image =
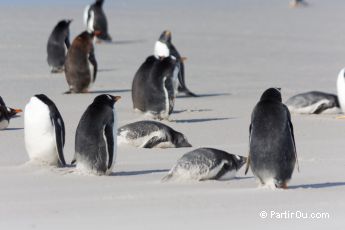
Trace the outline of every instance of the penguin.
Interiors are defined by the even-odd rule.
[[[97,72],[98,67],[94,52],[94,47],[92,42],[94,35],[99,33],[97,31],[90,33],[85,31],[80,34],[74,39],[70,48],[68,51],[65,63],[65,74],[67,82],[69,86],[69,91],[66,93],[86,93],[91,83],[95,82],[96,78]]]
[[[295,142],[293,127],[291,120],[290,113],[287,107],[282,103],[282,99],[280,89],[276,88],[268,88],[262,95],[259,101],[254,108],[251,117],[251,122],[249,130],[249,155],[245,174],[248,172],[249,166],[256,177],[258,178],[261,185],[272,188],[287,188],[287,183],[291,178],[297,160],[297,156]]]
[[[172,39],[171,32],[166,30],[164,31],[163,31],[159,38],[156,42],[154,48],[154,55],[157,59],[167,57],[171,55],[175,57],[180,63],[180,69],[178,75],[178,79],[179,83],[178,90],[179,92],[184,93],[188,96],[197,97],[197,95],[190,91],[187,87],[185,83],[185,76],[184,65],[183,61],[187,58],[181,57],[181,56],[175,47],[172,43]]]
[[[114,96],[107,94],[103,94],[96,97],[91,105],[90,104],[80,119],[76,132],[75,141],[75,156],[72,164],[76,163],[76,168],[83,173],[89,173],[97,175],[109,175],[112,171],[116,157],[117,146],[116,139],[114,139],[113,133],[117,128],[117,123],[115,108],[115,102],[122,98],[119,96]]]
[[[65,127],[64,122],[60,113],[53,101],[43,94],[37,94],[31,98],[25,108],[24,115],[24,125],[25,147],[31,161],[61,167],[66,166],[63,150],[65,142]]]
[[[118,145],[125,144],[133,145],[133,146],[141,148],[166,148],[192,147],[185,136],[181,133],[176,131],[170,127],[162,123],[148,120],[144,120],[128,124],[119,128],[117,132],[117,141]]]
[[[291,113],[309,114],[332,113],[339,113],[340,109],[338,98],[336,95],[326,93],[317,91],[309,92],[298,94],[288,99],[285,103]]]
[[[14,109],[6,106],[6,105],[1,96],[0,97],[0,130],[4,130],[4,129],[8,128],[10,121],[10,119],[16,116],[18,112],[19,113],[23,111],[20,109]]]
[[[341,109],[342,113],[345,113],[345,68],[344,68],[339,72],[337,80],[337,93],[338,97],[339,105]]]
[[[183,155],[172,168],[166,176],[162,178],[162,181],[177,180],[194,180],[198,181],[207,180],[227,180],[231,179],[235,177],[237,171],[244,165],[246,161],[246,157],[241,156],[232,154],[221,150],[210,148],[199,148]]]
[[[47,45],[47,61],[50,67],[52,67],[51,73],[59,73],[63,72],[63,68],[64,66],[66,53],[70,46],[69,35],[69,26],[72,20],[62,20],[57,23],[49,37]]]
[[[136,73],[132,83],[132,97],[133,107],[135,110],[143,112],[155,119],[168,119],[173,110],[178,86],[176,79],[178,78],[178,72],[180,67],[180,63],[175,58],[171,56],[157,60],[154,56],[149,56],[141,66]]]
[[[103,7],[104,0],[97,0],[92,4],[87,6],[84,11],[84,23],[86,27],[88,32],[100,31],[100,33],[96,35],[96,38],[100,40],[109,41],[107,42],[113,41],[111,37],[108,33],[108,28],[107,19],[102,7]]]

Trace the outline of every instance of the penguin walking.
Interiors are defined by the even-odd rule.
[[[167,57],[171,55],[175,57],[176,57],[177,61],[180,62],[180,69],[178,75],[178,79],[179,83],[178,90],[179,92],[184,93],[188,96],[197,97],[197,95],[190,91],[187,87],[185,83],[185,81],[184,60],[187,58],[181,56],[175,47],[172,42],[172,39],[171,32],[166,30],[164,31],[163,31],[158,40],[155,44],[154,49],[154,56],[157,58],[162,58]]]
[[[322,92],[318,91],[309,92],[298,94],[288,99],[285,103],[291,113],[308,114],[333,113],[340,113],[340,107],[337,95]]]
[[[17,115],[17,113],[19,113],[23,111],[20,109],[14,109],[6,106],[6,105],[1,96],[0,97],[0,130],[4,130],[4,129],[8,128],[10,121],[10,119]]]
[[[65,143],[65,129],[64,122],[60,113],[53,101],[43,94],[39,94],[32,97],[27,105],[26,104],[24,115],[24,131],[26,151],[32,161],[44,163],[50,165],[58,166],[62,167],[66,165],[63,152],[63,148]]]
[[[252,112],[249,139],[249,154],[246,172],[247,173],[249,165],[254,175],[259,179],[261,185],[273,188],[287,188],[287,183],[290,179],[297,161],[297,156],[293,128],[288,108],[282,103],[280,89],[274,88],[268,88],[262,95],[259,101]]]
[[[227,152],[221,150],[210,148],[199,148],[183,155],[177,162],[169,172],[161,181],[178,180],[195,180],[199,181],[204,180],[226,180],[231,179],[235,177],[236,173],[245,163],[247,158],[242,156],[231,154]]]
[[[106,16],[103,10],[103,6],[104,0],[97,0],[92,4],[87,6],[84,11],[84,23],[86,27],[89,32],[100,31],[100,33],[96,35],[96,38],[100,40],[109,41],[107,42],[113,41],[111,37],[108,33],[108,25]]]
[[[132,83],[132,100],[134,109],[146,113],[156,119],[168,119],[173,110],[178,86],[177,81],[180,64],[174,57],[170,56],[162,59],[158,59],[153,56],[149,56],[146,60],[140,67],[136,73]]]
[[[114,103],[122,97],[118,96],[114,96],[107,94],[103,94],[96,97],[91,105],[85,111],[81,118],[76,131],[75,144],[75,156],[72,164],[76,163],[77,169],[85,173],[89,173],[97,175],[107,175],[111,173],[115,162],[117,146],[116,139],[113,134],[117,128],[117,121]]]
[[[176,131],[170,127],[162,123],[148,120],[144,120],[128,124],[119,128],[117,132],[117,141],[118,145],[125,144],[133,145],[133,146],[141,148],[166,148],[173,147],[171,148],[188,147],[192,147],[185,136],[181,133]]]
[[[65,74],[67,82],[69,86],[69,91],[66,93],[86,93],[91,83],[92,83],[96,80],[97,70],[98,67],[94,52],[94,47],[92,41],[95,34],[97,34],[97,31],[90,33],[85,31],[80,34],[74,39],[70,48],[68,51],[65,63]]]
[[[49,37],[47,45],[47,60],[48,64],[52,67],[51,73],[59,73],[63,72],[63,68],[64,66],[66,53],[70,46],[69,35],[69,26],[72,20],[60,20],[54,28],[50,36]]]

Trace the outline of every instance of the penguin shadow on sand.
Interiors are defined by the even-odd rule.
[[[4,131],[15,131],[24,130],[24,128],[8,128],[4,129]]]
[[[233,94],[230,93],[208,93],[204,94],[196,94],[196,98],[209,97],[225,96],[229,96]],[[186,95],[178,95],[177,98],[191,98],[190,96]]]
[[[172,120],[172,122],[179,123],[195,123],[204,122],[215,121],[219,121],[226,120],[235,119],[235,117],[225,117],[221,118],[204,118],[188,119],[180,119]]]
[[[324,183],[306,184],[297,185],[293,185],[288,187],[290,189],[321,189],[335,187],[340,187],[345,186],[345,182],[324,182]]]
[[[131,92],[131,89],[120,89],[118,90],[93,90],[88,92],[88,94],[107,94],[118,93],[122,93]]]
[[[109,44],[118,45],[126,45],[139,44],[145,43],[149,42],[145,39],[136,39],[130,40],[132,39],[125,40],[125,39],[123,40],[117,40],[110,42],[109,43]]]
[[[145,170],[131,171],[127,171],[113,172],[109,175],[112,176],[135,176],[151,174],[158,173],[165,173],[169,171],[169,169],[157,169],[155,170]]]

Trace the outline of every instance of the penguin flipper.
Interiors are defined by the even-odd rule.
[[[288,111],[289,118],[288,116],[289,120],[289,126],[292,139],[293,143],[295,157],[297,166],[297,171],[300,172],[298,159],[296,147],[295,143],[294,132],[293,125],[291,121],[290,113]]]
[[[106,143],[108,151],[108,164],[107,169],[110,169],[113,163],[114,153],[114,143],[113,130],[113,126],[111,125],[106,125],[104,130],[104,134],[106,139]]]
[[[58,116],[54,116],[52,120],[53,120],[54,130],[55,128],[55,134],[56,144],[58,155],[59,161],[62,167],[66,166],[66,164],[63,153],[63,149],[65,141],[65,131],[64,124],[62,118],[57,115]]]
[[[94,53],[94,49],[92,46],[91,52],[90,50],[89,56],[88,58],[90,62],[93,66],[93,72],[92,81],[95,82],[97,74],[98,67],[96,59]]]
[[[163,139],[156,136],[153,137],[147,141],[143,147],[144,148],[152,148],[156,146],[158,144],[164,141]]]
[[[223,176],[229,171],[230,165],[228,163],[224,163],[222,167],[215,177],[214,178],[215,180],[219,179]]]

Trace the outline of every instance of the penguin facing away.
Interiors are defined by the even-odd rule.
[[[335,95],[317,91],[309,92],[298,94],[289,98],[285,103],[291,113],[308,114],[333,113],[340,113],[340,107],[338,99],[339,98]]]
[[[66,163],[64,158],[63,149],[65,142],[65,129],[64,122],[61,115],[53,101],[51,101],[45,94],[39,94],[32,97],[25,108],[24,119],[24,125],[25,143],[26,149],[31,161],[44,163],[46,164],[64,167]]]
[[[62,20],[57,23],[49,37],[47,45],[47,59],[48,65],[52,67],[51,73],[58,73],[63,72],[63,71],[65,60],[66,53],[70,46],[69,35],[69,26],[72,20]]]
[[[91,83],[93,83],[96,79],[97,71],[98,67],[96,59],[94,53],[94,47],[92,42],[94,35],[98,33],[97,31],[92,33],[85,31],[80,34],[74,39],[70,48],[67,54],[65,65],[65,74],[69,89],[68,93],[86,93]]]
[[[187,87],[185,83],[185,78],[184,63],[185,57],[182,57],[175,47],[172,42],[172,39],[171,32],[167,30],[163,31],[158,40],[155,44],[154,49],[154,55],[157,59],[162,58],[170,56],[170,55],[175,57],[180,63],[180,69],[178,73],[178,80],[179,84],[178,89],[179,92],[184,93],[188,96],[198,97],[197,96],[197,95],[190,91]]]
[[[274,88],[268,88],[262,95],[260,100],[254,108],[252,113],[249,133],[249,154],[246,171],[245,173],[247,173],[249,165],[254,175],[258,178],[261,185],[273,188],[287,188],[287,183],[291,178],[297,160],[297,156],[292,121],[291,123],[290,113],[287,107],[282,102],[280,89]]]
[[[127,144],[142,148],[162,148],[177,147],[175,148],[184,147],[192,147],[185,136],[181,133],[176,131],[170,127],[162,123],[148,120],[144,120],[128,124],[119,128],[117,132],[117,139],[118,145]]]
[[[226,180],[231,179],[235,177],[236,173],[245,163],[247,158],[242,156],[231,154],[221,150],[210,148],[199,148],[183,155],[172,168],[166,176],[162,178],[162,181],[179,180],[194,180],[198,181],[207,180]]]
[[[116,132],[117,126],[116,122],[117,122],[114,103],[122,97],[118,96],[113,96],[108,94],[104,94],[96,97],[91,105],[90,104],[80,119],[76,132],[75,141],[75,156],[72,164],[76,163],[76,168],[83,173],[89,173],[97,175],[107,175],[111,173],[115,162],[117,147],[116,138],[114,138],[114,132]]]
[[[179,63],[173,57],[169,57],[161,59],[157,59],[153,56],[149,56],[146,60],[140,67],[136,73],[132,83],[132,93],[133,109],[146,113],[156,119],[168,119],[173,110],[178,86],[176,81],[179,69]]]
[[[0,130],[4,130],[5,129],[9,126],[10,120],[12,118],[18,113],[22,112],[22,110],[20,109],[14,109],[6,106],[6,105],[1,96],[0,97]]]
[[[108,25],[106,16],[103,10],[103,6],[104,0],[97,0],[92,4],[87,6],[84,11],[84,23],[86,27],[88,32],[90,32],[99,31],[100,33],[96,35],[96,38],[102,40],[110,42],[112,39],[110,35],[108,33]]]

